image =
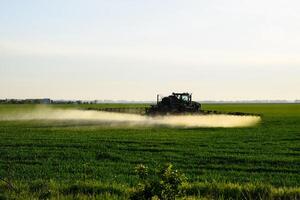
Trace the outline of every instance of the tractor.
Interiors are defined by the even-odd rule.
[[[146,109],[146,114],[151,115],[159,115],[172,114],[193,113],[199,112],[201,108],[201,104],[192,100],[192,94],[188,93],[171,93],[173,94],[166,97],[163,97],[160,101],[160,97],[161,96],[157,95],[157,104],[155,105],[151,105],[151,107]]]

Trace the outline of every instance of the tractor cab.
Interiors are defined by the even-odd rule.
[[[173,97],[174,96],[179,100],[184,103],[188,104],[190,103],[192,99],[192,95],[188,93],[172,93]]]

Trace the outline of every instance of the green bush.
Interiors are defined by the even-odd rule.
[[[130,199],[135,200],[146,200],[151,199],[172,200],[177,196],[181,194],[181,186],[186,183],[187,179],[183,174],[178,171],[173,169],[173,164],[165,164],[162,168],[154,170],[153,174],[149,174],[149,171],[147,167],[143,165],[138,165],[135,169],[135,171],[138,176],[140,181],[135,188],[130,197]]]

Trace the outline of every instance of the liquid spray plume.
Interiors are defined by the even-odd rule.
[[[121,124],[131,126],[154,126],[161,125],[173,127],[222,127],[226,128],[235,127],[244,127],[253,126],[259,123],[262,119],[258,116],[240,116],[219,114],[205,115],[186,115],[164,116],[151,117],[140,115],[134,114],[118,113],[95,111],[74,110],[66,109],[56,109],[38,108],[31,111],[25,112],[21,112],[3,115],[0,115],[0,120],[65,120],[88,121],[103,123],[109,123],[116,126]]]

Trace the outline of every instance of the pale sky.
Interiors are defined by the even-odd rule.
[[[72,99],[155,100],[157,93],[166,95],[174,91],[192,92],[196,100],[222,100],[285,99],[289,100],[300,99],[300,0],[124,0],[0,0],[0,98],[36,98],[49,97],[55,99]]]

